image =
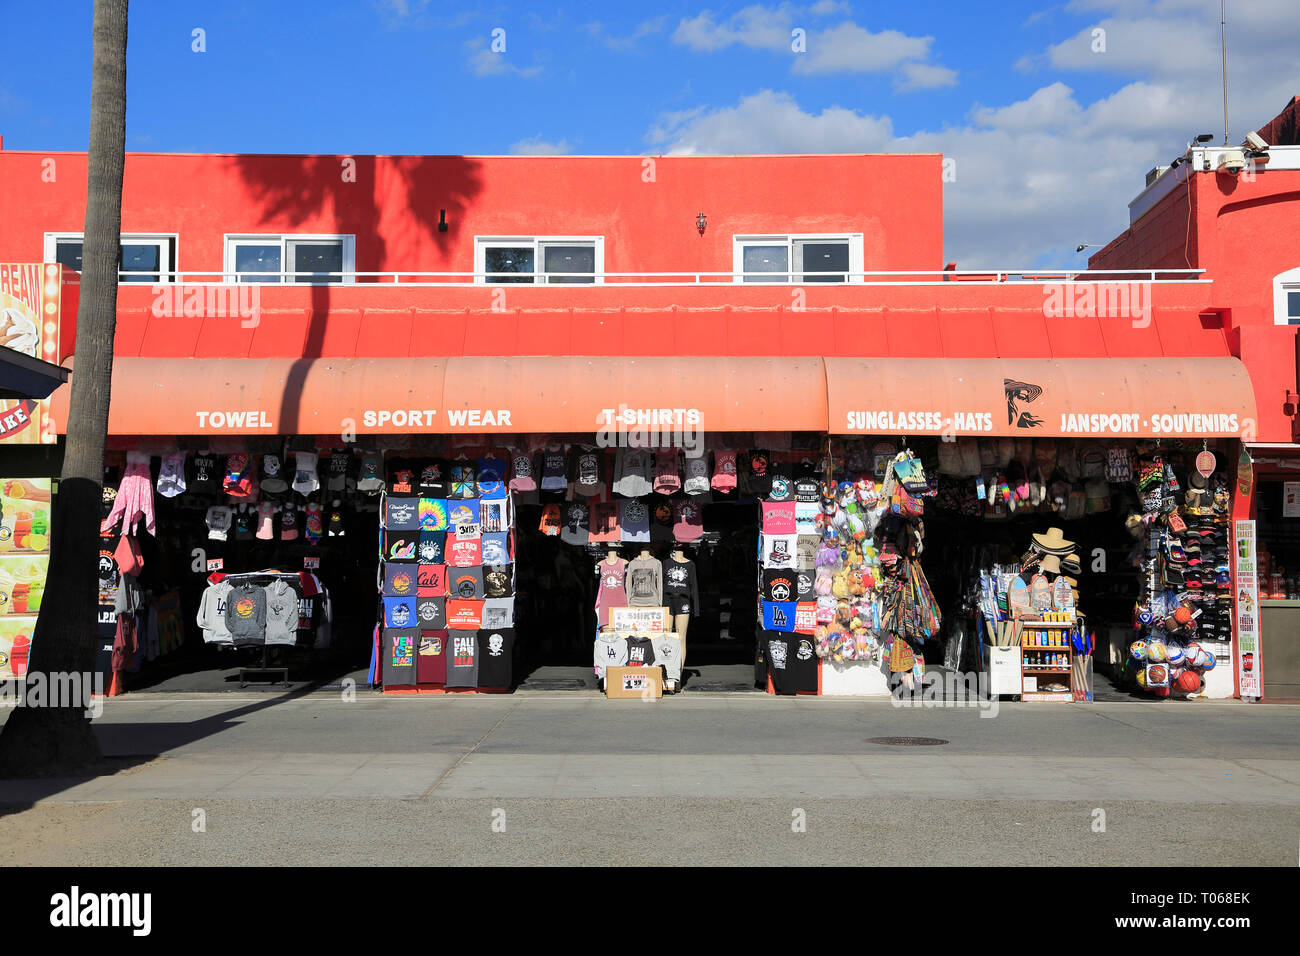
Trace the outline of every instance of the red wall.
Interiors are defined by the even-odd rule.
[[[356,234],[357,271],[472,271],[474,235],[604,235],[607,272],[731,272],[733,233],[863,232],[866,271],[942,268],[942,158],[936,154],[653,158],[652,183],[643,157],[557,157],[355,156],[355,182],[344,182],[344,156],[201,155],[140,153],[127,156],[123,200],[123,232],[179,233],[178,268],[218,272],[223,268],[223,234],[238,232]],[[82,231],[86,190],[86,154],[0,151],[0,261],[41,261],[44,232]],[[698,212],[705,212],[709,225],[702,237],[694,225]],[[440,209],[447,209],[448,232],[436,231]],[[42,181],[52,159],[55,182]]]

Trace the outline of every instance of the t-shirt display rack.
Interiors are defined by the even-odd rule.
[[[515,639],[515,494],[507,485],[511,460],[477,444],[473,456],[464,448],[457,457],[387,454],[383,468],[386,480],[379,507],[379,621],[376,627],[372,683],[388,694],[502,693],[511,687]]]
[[[209,576],[209,587],[218,584],[251,584],[265,586],[276,581],[286,581],[294,592],[298,619],[295,632],[308,631],[313,633],[328,615],[329,598],[327,592],[316,576],[305,572],[288,572],[266,569],[249,572],[215,572]],[[240,688],[246,687],[253,677],[279,676],[279,680],[270,680],[271,684],[289,685],[289,668],[285,666],[271,666],[269,662],[269,648],[273,646],[288,646],[267,644],[265,638],[261,643],[261,657],[259,666],[253,667],[244,666],[239,669]],[[313,581],[317,593],[310,595],[303,594],[303,580],[304,574]],[[202,626],[206,603],[201,601],[198,620]],[[218,646],[247,647],[247,643],[240,645],[222,643]],[[310,610],[304,615],[303,602],[310,602]],[[305,628],[302,624],[304,617],[309,621]],[[220,613],[225,614],[227,609],[221,608]]]

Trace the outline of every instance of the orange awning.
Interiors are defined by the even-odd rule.
[[[825,358],[831,433],[839,434],[1052,437],[1236,437],[1253,427],[1257,416],[1254,395],[1246,367],[1237,358],[1057,359],[883,359]]]
[[[827,417],[825,374],[821,358],[525,357],[318,359],[118,359],[114,368],[108,433],[115,435],[341,434],[350,429],[357,434],[563,432],[597,432],[602,428],[688,425],[706,431],[826,429]],[[55,392],[52,409],[57,431],[66,432],[68,388]]]

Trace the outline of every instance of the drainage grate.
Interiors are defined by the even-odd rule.
[[[539,679],[531,679],[520,686],[519,690],[558,690],[567,691],[588,689],[587,683],[581,679],[553,678],[543,678]]]
[[[946,744],[950,742],[940,738],[898,736],[900,737],[879,737],[866,739],[866,743],[891,746],[933,746]]]

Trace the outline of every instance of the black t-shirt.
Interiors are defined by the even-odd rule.
[[[409,459],[401,457],[388,458],[386,465],[387,473],[387,491],[389,495],[400,496],[415,496],[419,493],[416,484],[416,474],[413,463]]]
[[[763,583],[763,590],[762,599],[766,601],[779,602],[788,602],[797,600],[797,572],[792,569],[777,569],[762,571]]]
[[[774,688],[778,693],[791,694],[801,691],[813,692],[817,691],[817,660],[812,638],[802,635],[771,631],[764,631],[769,670]]]
[[[485,568],[483,573],[484,587],[484,595],[488,598],[504,598],[513,596],[512,568],[508,565]]]
[[[793,570],[796,582],[796,601],[803,601],[813,600],[815,596],[814,592],[815,582],[815,572],[811,570]]]
[[[775,501],[791,501],[795,500],[794,480],[791,462],[772,462],[769,468],[770,484],[768,500]]]
[[[448,466],[446,460],[439,458],[432,458],[420,462],[417,477],[417,489],[423,497],[440,498],[447,498],[447,482]]]
[[[508,688],[512,682],[512,662],[516,636],[514,629],[489,629],[477,631],[479,665],[478,678],[478,686],[489,688]]]
[[[769,451],[765,449],[753,449],[743,455],[745,466],[742,470],[741,491],[746,494],[765,499],[770,493],[772,480],[771,475],[771,459]]]
[[[652,640],[647,637],[629,637],[627,641],[628,645],[628,666],[648,666],[654,664],[655,658]]]
[[[814,477],[807,475],[796,478],[794,483],[795,493],[795,500],[799,502],[820,502],[820,484]]]
[[[187,481],[187,492],[214,494],[218,489],[221,476],[217,458],[212,455],[195,455],[190,461],[190,475]]]

